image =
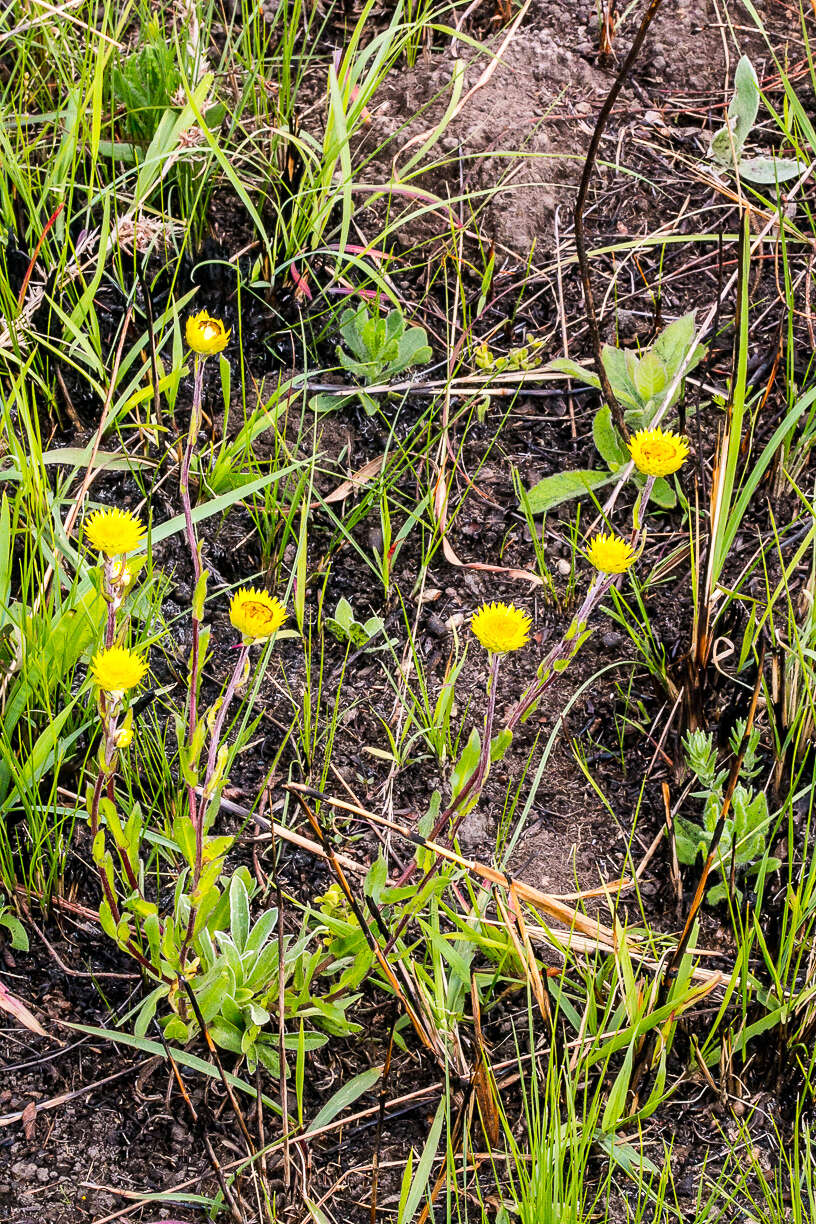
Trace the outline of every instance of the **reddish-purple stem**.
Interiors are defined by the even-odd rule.
[[[225,718],[250,651],[250,645],[245,643],[241,647],[235,667],[229,681],[211,733],[206,772],[205,777],[205,790],[214,773],[220,739]]]

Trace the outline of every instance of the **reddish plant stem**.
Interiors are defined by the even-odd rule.
[[[205,779],[205,791],[214,773],[219,745],[224,722],[237,686],[249,655],[250,645],[245,643],[241,646],[235,667],[229,681],[211,733]]]
[[[570,637],[564,635],[549,652],[539,669],[539,676],[527,688],[509,716],[505,729],[512,732],[540,699],[557,674],[554,666],[560,661],[569,660],[576,649],[575,643],[583,632],[592,614],[608,592],[617,575],[599,572],[592,581],[581,606],[570,626],[574,631]],[[478,797],[485,779],[489,762],[490,741],[495,708],[495,693],[499,656],[493,656],[488,688],[488,706],[485,729],[485,740],[477,769],[456,797],[437,819],[428,839],[436,841],[451,818],[474,791]],[[635,508],[635,525],[632,536],[632,546],[635,550],[645,540],[645,529],[641,525],[654,483],[654,477],[648,477]],[[403,885],[412,877],[416,869],[415,860],[406,865],[398,880],[398,884]],[[453,839],[464,814],[460,813],[448,835],[448,840]],[[429,879],[440,863],[438,859],[424,878]],[[401,925],[391,940],[390,947],[401,929]]]
[[[554,667],[558,661],[569,658],[574,649],[574,638],[568,639],[564,635],[551,650],[540,670],[545,674],[530,685],[512,712],[506,726],[512,731],[541,697],[556,675]],[[592,582],[581,606],[572,623],[577,626],[575,637],[579,637],[594,611],[606,595],[617,575],[600,573]],[[646,535],[642,523],[656,478],[649,475],[636,501],[633,513],[633,527],[630,539],[631,546],[636,552]]]
[[[107,605],[107,616],[105,638],[105,648],[110,649],[113,645],[116,632],[116,614],[122,602],[122,592],[124,584],[123,572],[125,564],[124,557],[120,558],[121,569],[118,580],[114,574],[114,561],[109,557],[105,559],[103,572],[105,597]],[[124,872],[133,891],[139,891],[137,877],[128,853],[126,847],[117,847]],[[107,722],[108,711],[106,694],[99,694],[106,737],[114,737],[116,729],[115,714],[111,725]],[[113,772],[111,769],[107,775],[106,792],[109,802],[115,804],[115,792]],[[107,741],[106,743],[106,763],[107,761]],[[96,802],[98,806],[98,796]]]
[[[194,583],[194,601],[191,630],[192,634],[188,699],[187,746],[192,744],[197,723],[197,688],[198,684],[201,623],[195,610],[195,595],[202,572],[201,558],[192,515],[189,484],[191,463],[202,415],[204,359],[196,353],[194,357],[194,376],[193,399],[186,446],[182,461],[180,477],[180,493],[185,521],[187,539],[193,567]],[[189,815],[195,833],[195,857],[191,892],[195,891],[199,883],[203,866],[204,832],[203,824],[204,804],[199,804],[194,785],[188,782],[187,787]],[[198,907],[191,902],[189,920],[180,952],[180,962],[184,964],[194,929]]]
[[[506,725],[508,730],[513,731],[529,712],[541,697],[556,675],[554,668],[559,661],[568,657],[574,647],[572,639],[568,641],[566,637],[562,637],[550,651],[539,670],[544,674],[530,684],[511,713]],[[594,579],[581,606],[572,623],[577,626],[576,636],[580,635],[595,607],[606,594],[613,580],[613,575],[603,574]]]

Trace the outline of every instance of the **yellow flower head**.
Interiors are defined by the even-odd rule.
[[[146,530],[140,519],[130,512],[115,508],[94,511],[85,521],[84,527],[85,537],[94,548],[109,558],[120,556],[134,551],[141,543]]]
[[[531,617],[522,610],[502,602],[484,603],[471,618],[471,629],[483,647],[491,653],[500,654],[516,651],[527,643],[531,624]]]
[[[92,660],[92,676],[99,688],[108,693],[122,693],[138,685],[147,671],[147,666],[142,657],[135,652],[123,647],[113,646],[97,653]]]
[[[225,328],[223,321],[210,316],[205,309],[195,315],[188,317],[185,330],[187,343],[194,352],[204,356],[209,356],[221,352],[227,345],[231,332]]]
[[[636,467],[642,474],[653,477],[664,477],[675,472],[681,467],[688,455],[689,447],[685,438],[660,428],[639,430],[632,438],[629,444],[630,453]]]
[[[266,591],[253,588],[242,588],[233,595],[230,605],[230,619],[234,628],[241,633],[245,642],[269,638],[274,635],[283,624],[287,616],[286,609],[276,597],[271,597]]]
[[[618,574],[626,572],[631,566],[635,559],[635,553],[630,543],[621,537],[611,532],[605,535],[600,533],[594,537],[586,553],[587,560],[599,571],[606,574]]]

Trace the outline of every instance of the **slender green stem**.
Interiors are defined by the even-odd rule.
[[[492,654],[490,662],[490,669],[487,686],[487,704],[480,755],[477,767],[448,806],[437,819],[429,835],[429,840],[435,840],[445,828],[448,823],[459,811],[467,799],[477,800],[480,794],[489,770],[491,743],[495,713],[497,685],[501,654]],[[403,884],[413,876],[417,862],[413,861],[407,865],[399,879],[399,885]],[[465,813],[461,812],[449,836],[453,837]]]
[[[100,705],[100,713],[104,742],[104,764],[100,764],[92,795],[89,813],[91,838],[94,845],[99,829],[99,808],[103,787],[112,788],[116,757],[116,737],[117,729],[116,708],[107,703],[107,698],[103,693]],[[116,894],[103,862],[99,861],[96,865],[103,895],[108,905],[113,922],[118,926],[121,919],[121,912]],[[130,939],[125,942],[129,953],[153,976],[157,972],[138,947]],[[121,862],[131,888],[138,892],[138,882],[126,851],[122,849],[120,853]]]

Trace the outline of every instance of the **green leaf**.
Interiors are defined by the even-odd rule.
[[[614,470],[628,461],[629,455],[626,446],[612,423],[611,409],[604,404],[595,415],[592,426],[593,438],[597,450],[609,467]]]
[[[398,1224],[408,1224],[413,1218],[427,1189],[440,1140],[445,1115],[446,1099],[443,1095],[436,1112],[427,1140],[405,1199],[400,1205],[398,1216]]]
[[[711,144],[711,155],[716,162],[725,167],[733,168],[735,157],[738,163],[742,149],[755,123],[759,105],[759,88],[756,73],[747,55],[743,55],[738,63],[734,80],[734,92],[728,111],[727,124],[714,135]]]
[[[10,913],[0,913],[0,926],[4,926],[8,931],[12,949],[25,952],[29,951],[29,941],[27,933],[20,920],[14,915]]]
[[[613,1131],[624,1112],[632,1075],[634,1054],[632,1043],[627,1049],[623,1064],[617,1075],[605,1107],[601,1125],[603,1131],[607,1133]]]
[[[639,359],[634,352],[623,350],[611,345],[605,344],[602,351],[602,361],[614,394],[620,402],[630,408],[638,409],[643,406],[635,385],[632,372]]]
[[[506,753],[513,739],[513,732],[505,727],[497,735],[492,738],[490,746],[490,762],[494,763],[502,759]]]
[[[455,799],[471,777],[477,768],[481,752],[481,738],[479,732],[474,728],[458,760],[451,773],[451,798]]]
[[[168,987],[164,983],[154,989],[144,1000],[139,1008],[134,1021],[134,1035],[143,1038],[156,1012],[159,1000],[167,995]]]
[[[259,953],[266,944],[276,927],[278,915],[278,909],[274,908],[263,912],[253,926],[246,941],[244,948],[244,953]]]
[[[230,933],[239,953],[243,952],[249,931],[249,901],[246,888],[241,878],[237,874],[232,877],[229,888],[230,908]]]
[[[220,1047],[243,1057],[244,1051],[242,1045],[242,1032],[238,1027],[218,1015],[213,1019],[209,1026],[209,1032],[214,1042]]]
[[[772,185],[789,181],[796,178],[803,172],[804,168],[795,159],[759,156],[751,159],[741,160],[738,167],[740,177],[758,185]]]
[[[600,389],[600,379],[593,371],[567,358],[557,358],[547,363],[544,368],[544,372],[560,373],[577,380],[589,386]]]
[[[658,352],[654,349],[649,349],[637,363],[634,369],[634,382],[639,396],[646,403],[658,396],[665,389],[668,380],[666,368]]]
[[[397,355],[391,367],[390,374],[399,373],[412,366],[426,364],[432,360],[432,350],[427,343],[427,334],[424,328],[415,325],[406,331],[399,341]]]
[[[188,1025],[177,1016],[173,1016],[168,1021],[164,1031],[165,1038],[168,1040],[178,1041],[182,1044],[186,1044],[190,1036],[190,1031]]]
[[[309,1126],[305,1138],[312,1132],[316,1132],[328,1124],[366,1092],[370,1091],[379,1080],[381,1076],[381,1070],[378,1066],[357,1074],[338,1089],[320,1110]]]
[[[614,473],[585,469],[581,469],[558,473],[546,477],[528,491],[529,510],[534,514],[545,514],[558,505],[584,495],[609,483],[615,478]]]
[[[388,867],[385,859],[381,853],[371,865],[367,873],[365,881],[365,892],[375,903],[379,901],[388,880]]]
[[[657,505],[664,509],[673,509],[677,503],[677,497],[674,490],[665,478],[660,477],[655,480],[652,491],[651,498]]]

